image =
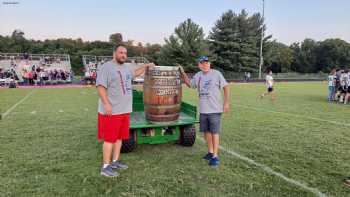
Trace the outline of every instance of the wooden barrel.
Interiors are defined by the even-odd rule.
[[[155,123],[163,123],[176,121],[179,118],[181,105],[182,95],[181,76],[180,72],[179,67],[162,66],[156,66],[146,70],[144,83],[143,87],[144,97],[144,107],[146,120]]]

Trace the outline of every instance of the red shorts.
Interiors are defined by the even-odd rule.
[[[125,114],[111,115],[109,116],[98,113],[98,140],[102,140],[107,142],[114,143],[118,140],[124,140],[129,139],[130,116],[130,114]]]

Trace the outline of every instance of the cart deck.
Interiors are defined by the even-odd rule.
[[[158,144],[176,141],[185,146],[191,146],[194,144],[196,135],[195,132],[195,124],[199,122],[197,119],[197,107],[185,102],[181,102],[181,110],[180,115],[178,120],[172,122],[158,123],[153,123],[146,120],[145,116],[143,98],[143,92],[134,90],[133,95],[133,111],[130,116],[130,138],[127,140],[123,140],[122,151],[125,152],[130,152],[135,148],[137,144]]]
[[[196,117],[191,116],[191,115],[184,112],[181,112],[180,115],[179,120],[172,122],[164,124],[156,123],[158,124],[151,123],[146,120],[145,115],[143,111],[138,111],[131,113],[130,120],[131,127],[132,129],[141,128],[150,128],[168,126],[185,125],[190,124],[197,123]]]
[[[142,92],[138,91],[134,91],[133,94],[133,112],[131,113],[130,120],[130,128],[132,129],[143,128],[151,128],[169,126],[176,126],[187,125],[191,124],[198,123],[197,116],[197,111],[196,107],[185,102],[181,102],[181,111],[180,116],[178,120],[173,122],[159,123],[152,123],[146,120],[144,111],[143,96]]]

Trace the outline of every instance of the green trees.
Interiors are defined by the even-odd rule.
[[[15,53],[24,53],[24,52],[40,54],[45,53],[43,54],[54,53],[61,54],[65,53],[70,55],[72,68],[75,73],[82,74],[83,69],[82,56],[83,55],[111,56],[113,48],[116,44],[125,44],[129,51],[129,56],[139,56],[143,55],[147,57],[149,56],[150,60],[154,60],[159,59],[152,55],[159,53],[160,49],[160,45],[145,45],[150,47],[149,49],[139,44],[138,46],[134,46],[131,41],[123,42],[121,33],[117,33],[110,35],[110,42],[98,41],[88,42],[84,42],[81,38],[75,39],[71,39],[63,38],[50,40],[48,39],[43,41],[37,40],[29,40],[25,38],[25,34],[20,30],[15,30],[11,36],[0,36],[0,52]]]
[[[108,56],[112,55],[112,49],[117,44],[124,44],[128,50],[129,56],[142,56],[159,65],[174,65],[177,63],[181,64],[189,72],[193,72],[197,70],[197,60],[200,55],[209,55],[213,66],[223,71],[244,72],[258,73],[261,32],[261,27],[265,31],[266,27],[260,14],[257,13],[250,15],[244,10],[239,13],[235,13],[230,9],[217,20],[207,37],[201,27],[190,19],[185,20],[176,27],[173,34],[166,38],[163,46],[159,44],[148,44],[138,43],[131,40],[124,41],[121,33],[114,33],[110,35],[108,42],[102,41],[85,42],[81,39],[72,39],[64,38],[48,40],[43,41],[26,39],[24,32],[20,30],[16,30],[9,36],[0,36],[0,52],[19,53],[63,53],[70,54],[72,66],[73,70],[77,73],[81,73],[83,67],[81,59],[81,55],[88,54],[100,56]],[[350,44],[343,40],[339,39],[329,39],[322,41],[317,41],[308,38],[299,43],[294,43],[289,46],[272,39],[272,35],[266,35],[263,40],[263,52],[264,58],[263,71],[270,67],[274,72],[298,72],[302,73],[323,72],[328,72],[333,68],[350,68]]]
[[[339,39],[328,39],[323,41],[317,42],[311,39],[306,39],[301,43],[295,43],[290,46],[290,49],[292,49],[294,54],[294,59],[291,66],[293,71],[304,73],[319,72],[329,72],[333,68],[350,68],[350,44],[343,40]]]
[[[280,43],[276,41],[274,41],[266,43],[265,47],[264,56],[264,61],[265,65],[263,69],[263,72],[268,67],[269,67],[275,72],[289,72],[293,71],[291,67],[292,64],[294,60],[294,55],[293,50],[286,45],[282,43]]]
[[[331,69],[336,67],[341,68],[350,68],[350,44],[340,39],[327,39],[326,41],[320,42],[317,51],[317,66],[315,70],[319,70],[325,72],[329,72]]]
[[[295,59],[292,65],[293,70],[297,72],[301,72],[306,73],[316,72],[315,66],[317,63],[317,51],[318,43],[315,41],[311,39],[305,39],[301,44],[297,43],[291,44],[291,48],[294,52]]]
[[[214,65],[225,70],[240,72],[250,71],[251,72],[257,72],[259,61],[259,50],[261,35],[261,28],[267,29],[263,24],[263,20],[260,14],[254,14],[250,17],[244,9],[238,14],[233,13],[231,9],[223,14],[219,20],[215,24],[209,36],[210,42],[210,48],[215,58]],[[271,36],[266,36],[263,42],[267,42]]]
[[[187,21],[182,22],[179,26],[175,28],[174,34],[173,34],[167,39],[165,39],[166,44],[162,48],[160,52],[160,63],[163,65],[175,65],[176,63],[180,64],[188,71],[192,71],[196,70],[197,66],[197,60],[199,56],[204,54],[208,55],[208,51],[204,37],[204,33],[202,28],[190,19],[185,20]]]
[[[115,34],[111,34],[109,37],[109,42],[110,42],[116,45],[124,43],[123,42],[123,38],[121,33],[113,33]]]

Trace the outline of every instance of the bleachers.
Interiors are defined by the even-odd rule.
[[[0,53],[1,85],[6,85],[6,81],[10,80],[14,80],[20,84],[27,84],[31,85],[33,84],[38,85],[39,79],[43,79],[45,84],[70,83],[72,78],[72,73],[71,68],[70,59],[69,55],[63,54],[38,54],[16,53]]]
[[[44,69],[47,71],[55,70],[71,71],[70,57],[66,54],[33,54],[13,53],[0,53],[0,67],[4,70],[15,69],[15,70],[19,75],[23,70],[23,69],[27,70],[31,69],[33,65]]]
[[[96,71],[99,66],[105,62],[109,61],[113,59],[113,56],[99,56],[87,55],[83,55],[82,57],[82,61],[85,69],[84,80],[86,84],[95,83],[96,78],[97,74],[97,71]],[[140,64],[149,63],[149,62],[146,58],[142,57],[128,57],[126,63],[133,63]]]
[[[101,56],[87,55],[83,55],[82,58],[85,70],[88,71],[92,69],[95,69],[98,63],[99,64],[108,61],[112,60],[113,58],[113,56]],[[149,63],[149,61],[144,57],[128,57],[127,61],[125,62],[130,63],[135,63],[140,64]]]

